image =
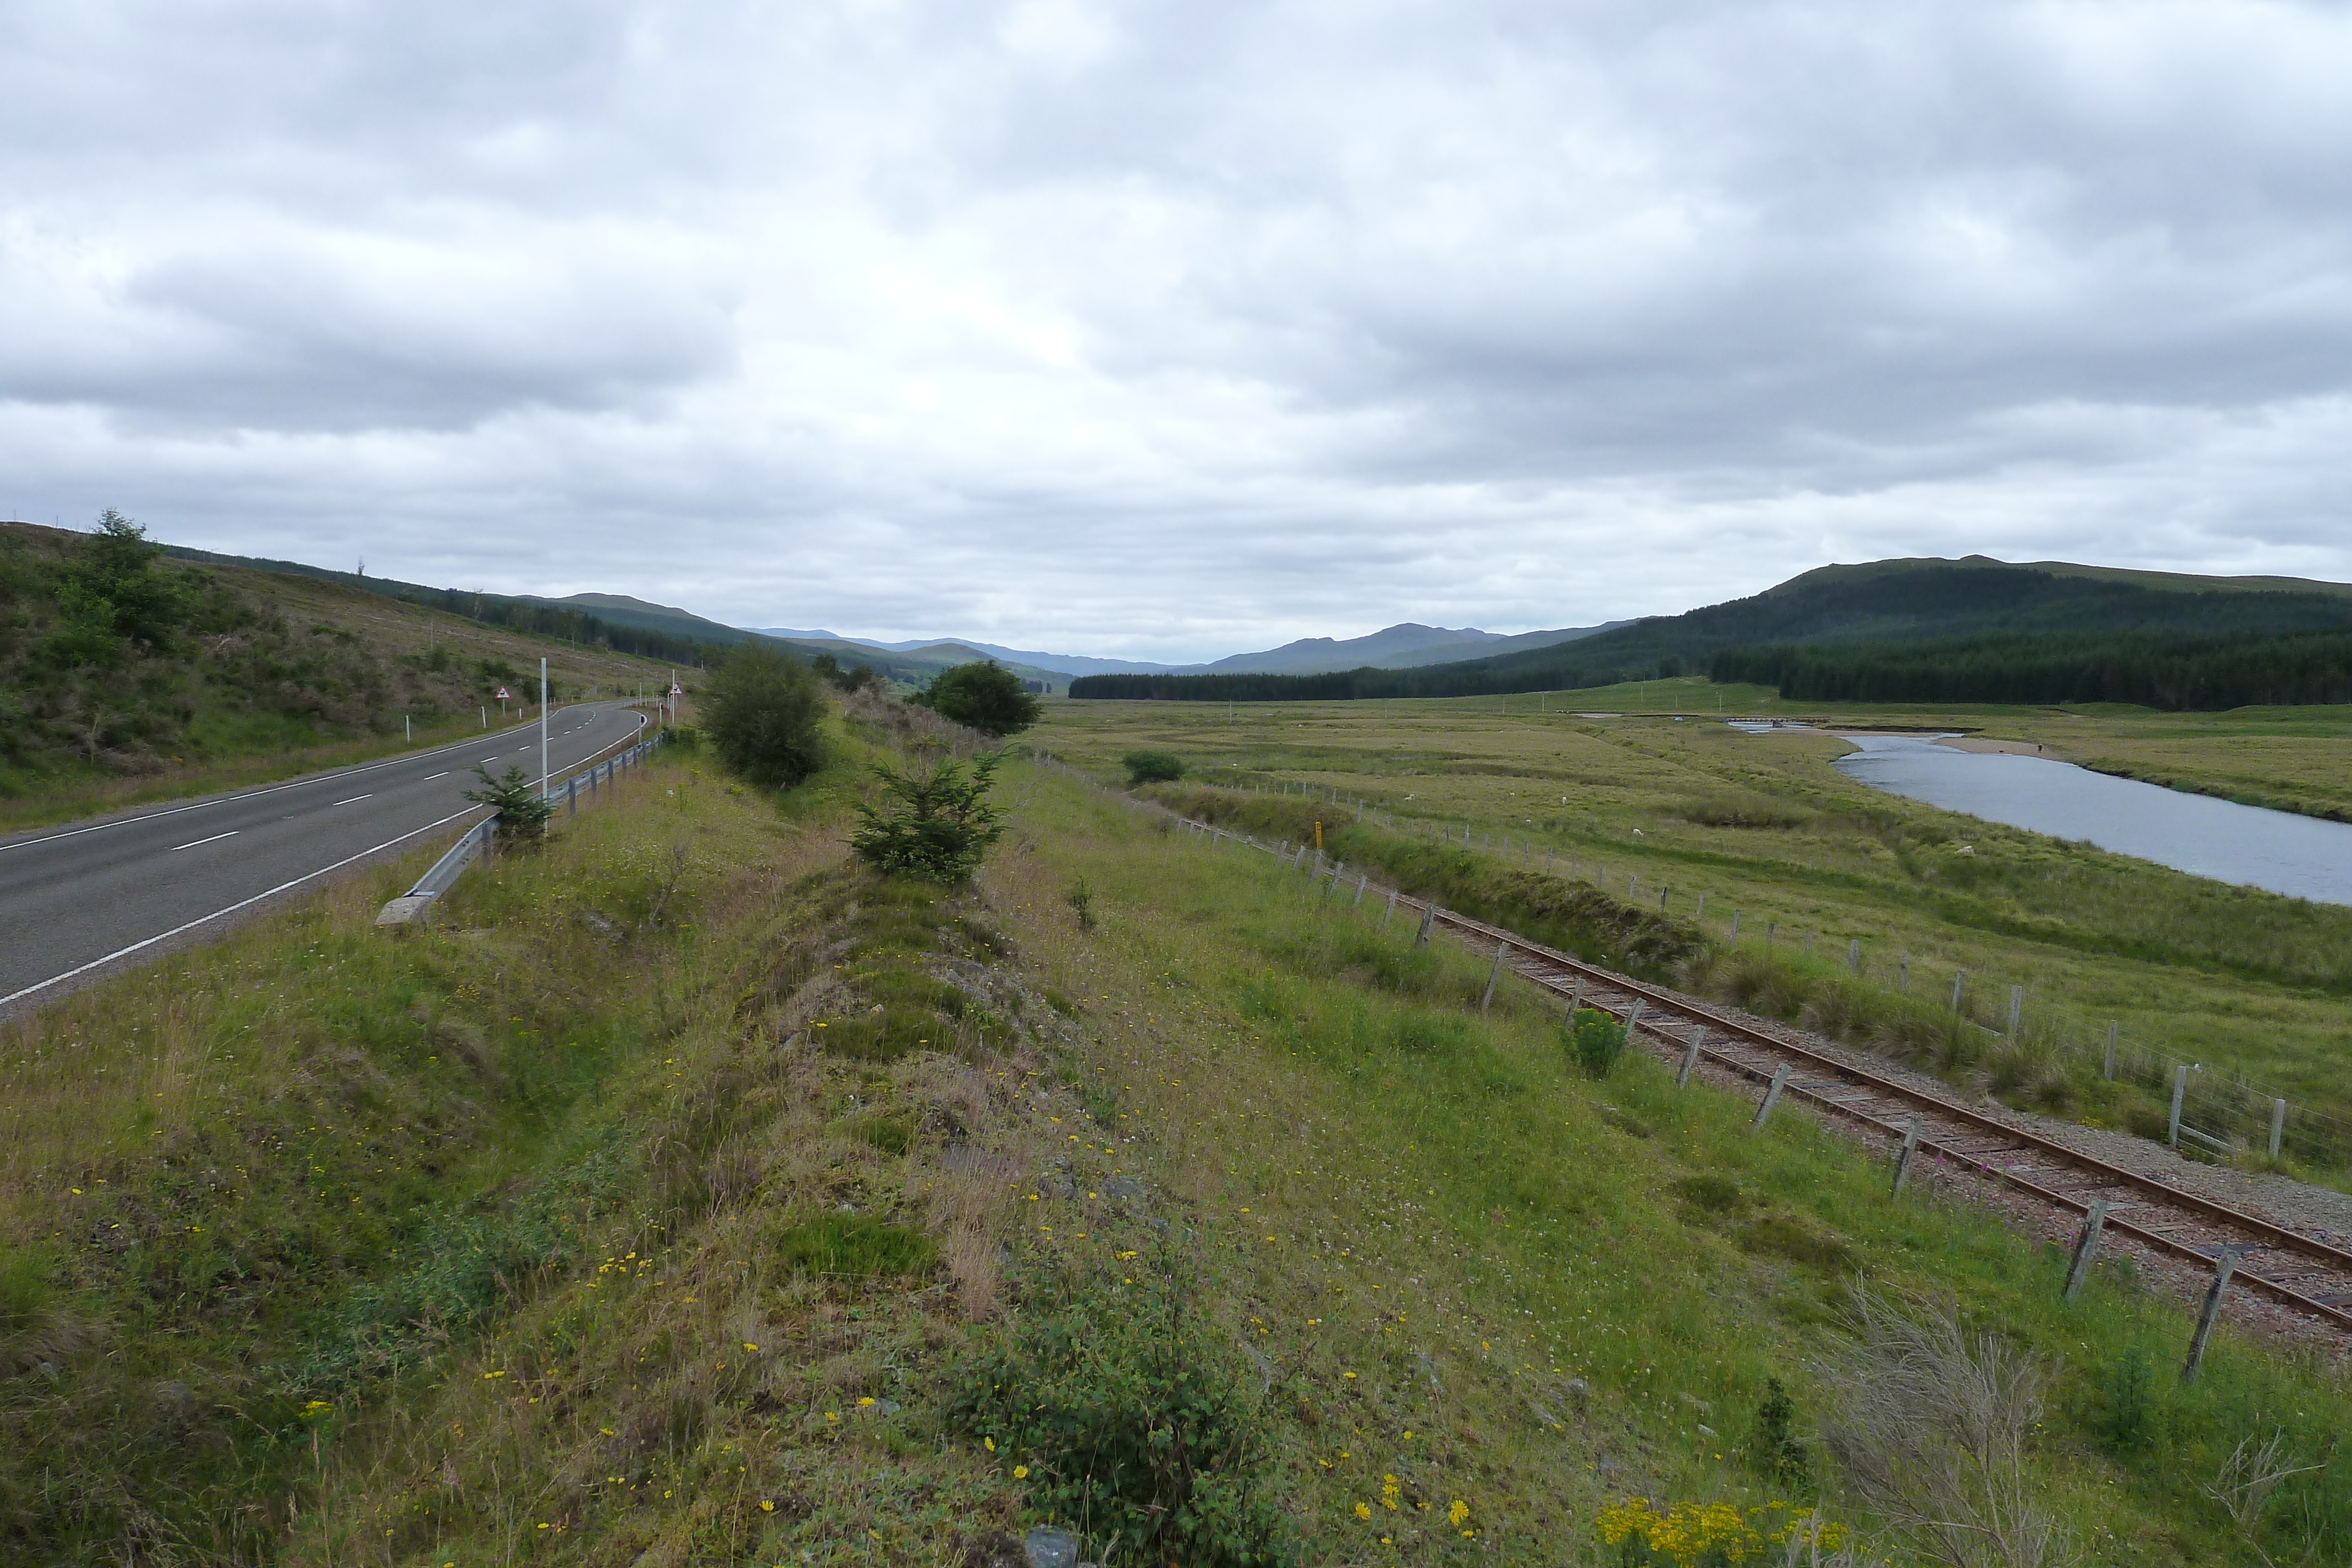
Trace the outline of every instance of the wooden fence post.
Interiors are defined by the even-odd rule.
[[[2273,1111],[2268,1145],[2269,1156],[2275,1160],[2280,1156],[2282,1147],[2284,1126],[2287,1107],[2286,1099],[2274,1097],[2272,1102]]]
[[[1494,959],[1482,998],[1480,1007],[1482,1013],[1489,1010],[1500,976],[1503,970],[1508,943],[1498,939]]]
[[[1951,1000],[1951,1009],[1957,1013],[1961,1010],[1964,998],[1967,971],[1963,968],[1956,970]]]
[[[1360,883],[1351,904],[1351,908],[1360,907],[1369,883],[1369,874],[1365,873],[1360,877]]]
[[[1732,913],[1728,938],[1729,944],[1736,946],[1738,942],[1740,920],[1740,913],[1736,907]]]
[[[2224,1247],[2217,1255],[2215,1275],[2205,1298],[2182,1375],[2183,1384],[2194,1381],[2200,1372],[2213,1328],[2217,1321],[2223,1295],[2238,1261],[2237,1249]]]
[[[1784,1062],[1776,1068],[1768,1090],[1751,1124],[1751,1134],[1761,1133],[1790,1074],[1791,1067]]]
[[[1703,921],[1704,917],[1707,894],[1703,891],[1697,897],[1694,918],[1695,922]]]
[[[1857,977],[1861,974],[1861,944],[1858,938],[1850,940],[1847,959],[1850,971]]]
[[[2168,1124],[2167,1145],[2177,1150],[2187,1083],[2190,1068],[2185,1064],[2176,1068]]]
[[[2071,1261],[2062,1298],[2070,1303],[2077,1297],[2086,1279],[2106,1216],[2108,1205],[2105,1200],[2093,1200]]]
[[[1685,1089],[1700,1060],[1706,1033],[1705,1025],[1699,1024],[1694,1026],[1686,1046],[1685,1056],[1676,1079],[1677,1090]]]
[[[1892,1183],[1891,1195],[1899,1197],[1907,1184],[1916,1157],[1921,1127],[1920,1116],[1914,1114],[1907,1119],[1906,1134],[1896,1162]]]
[[[2107,1081],[2114,1080],[2118,1031],[2118,1024],[2111,1019],[2107,1034],[2103,1066],[2103,1078]]]
[[[1401,889],[1392,887],[1387,900],[1386,910],[1382,925],[1387,925],[1392,919]]]
[[[1430,938],[1436,909],[1433,900],[1424,901],[1423,914],[1415,939],[1415,946],[1426,945]]]
[[[2011,989],[2005,1037],[2013,1043],[2017,1037],[2021,1019],[2024,987],[2013,984]]]

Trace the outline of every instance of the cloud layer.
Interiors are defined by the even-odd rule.
[[[628,591],[732,620],[1183,659],[1410,619],[1510,630],[1681,610],[1832,559],[1966,552],[2352,579],[2352,17],[2336,6],[2230,3],[1738,3],[963,4],[849,0],[799,5],[126,3],[0,7],[0,512],[74,522],[117,505],[173,539],[488,589]]]

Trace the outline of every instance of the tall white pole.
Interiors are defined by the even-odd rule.
[[[547,794],[549,776],[548,680],[547,661],[543,656],[541,662],[541,785],[542,797]]]

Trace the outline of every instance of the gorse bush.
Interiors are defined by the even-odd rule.
[[[916,760],[903,771],[878,763],[872,768],[881,785],[882,804],[856,803],[864,821],[850,835],[852,848],[877,870],[953,883],[969,881],[988,848],[1002,835],[1002,810],[987,800],[1002,754],[986,752],[973,760],[968,773],[961,763],[940,760],[933,749],[919,747]]]
[[[1129,1285],[1108,1277],[1045,1270],[1024,1281],[1023,1306],[1008,1329],[951,1370],[947,1407],[951,1427],[1024,1470],[1033,1509],[1077,1528],[1102,1561],[1185,1563],[1190,1568],[1251,1568],[1297,1562],[1297,1552],[1271,1494],[1267,1395],[1256,1393],[1232,1343],[1200,1311],[1198,1291],[1163,1259],[1163,1269]]]
[[[1605,1012],[1589,1009],[1578,1009],[1564,1029],[1569,1054],[1583,1072],[1596,1080],[1606,1078],[1624,1051],[1626,1044],[1626,1028]]]
[[[826,705],[815,674],[765,643],[746,643],[735,648],[713,673],[702,699],[704,727],[726,767],[751,782],[767,788],[786,788],[800,783],[824,765],[824,752],[820,725]]]

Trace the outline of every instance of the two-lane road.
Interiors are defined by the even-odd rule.
[[[151,957],[177,941],[202,939],[341,868],[404,850],[481,811],[463,799],[478,761],[497,774],[514,765],[537,777],[541,731],[532,724],[378,762],[276,784],[0,839],[0,1015],[11,1014],[120,966]],[[560,780],[590,758],[636,737],[646,719],[620,702],[575,706],[552,715],[549,731],[551,775]]]

